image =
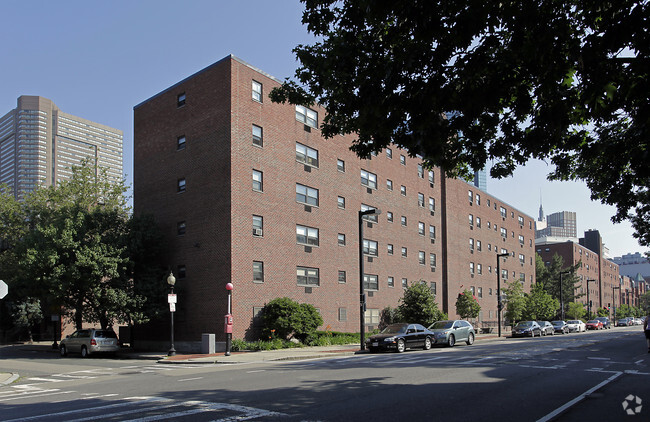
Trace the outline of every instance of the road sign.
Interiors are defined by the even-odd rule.
[[[175,303],[169,303],[170,311],[171,312],[175,312]]]
[[[4,281],[0,280],[0,299],[3,299],[8,293],[8,286]]]
[[[169,304],[173,304],[177,303],[177,295],[175,294],[168,294],[168,302]]]

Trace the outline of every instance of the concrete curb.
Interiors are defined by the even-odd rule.
[[[0,373],[0,385],[7,385],[12,383],[19,378],[19,374],[11,373]]]

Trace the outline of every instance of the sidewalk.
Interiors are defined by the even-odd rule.
[[[232,352],[230,356],[225,356],[224,352],[212,354],[178,354],[174,356],[167,356],[167,352],[143,352],[125,349],[117,353],[119,357],[127,359],[154,360],[161,364],[237,364],[259,362],[284,361],[312,359],[335,356],[350,356],[356,354],[370,353],[366,351],[360,351],[360,344],[351,344],[347,345],[320,346],[250,352]],[[58,350],[52,349],[52,342],[39,342],[33,344],[15,345],[26,351],[58,354]],[[0,386],[10,384],[19,378],[19,374],[0,372]],[[499,337],[495,334],[480,334],[475,337],[477,342],[493,340],[506,340],[505,336]]]

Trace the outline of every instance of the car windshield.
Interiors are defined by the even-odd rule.
[[[532,321],[526,321],[518,323],[516,327],[529,327],[533,325]]]
[[[591,320],[589,321],[588,322],[588,323],[597,324],[601,321],[595,320]]]
[[[577,324],[580,322],[575,320],[571,320],[566,323],[571,324]]]
[[[552,321],[552,324],[555,325],[563,325],[563,321]]]
[[[430,329],[447,329],[452,327],[453,323],[453,321],[438,321],[431,326]]]
[[[388,326],[380,333],[385,334],[394,334],[405,333],[406,331],[407,325],[403,324],[392,324]]]

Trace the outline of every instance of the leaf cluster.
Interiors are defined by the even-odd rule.
[[[392,143],[424,158],[426,164],[440,167],[451,176],[463,176],[492,162],[491,176],[504,178],[532,158],[547,160],[556,168],[548,177],[558,180],[584,180],[592,192],[592,198],[617,207],[614,222],[630,219],[641,244],[650,245],[650,168],[647,164],[650,138],[648,131],[650,108],[650,42],[646,25],[650,17],[650,2],[633,0],[559,1],[542,0],[485,2],[445,1],[382,2],[378,1],[301,0],[305,5],[302,21],[317,40],[311,45],[298,45],[294,50],[300,65],[293,80],[289,80],[269,95],[273,101],[307,105],[316,101],[328,111],[321,124],[322,135],[355,134],[352,150],[365,159]]]
[[[397,318],[400,320],[395,322],[399,322],[420,323],[426,327],[435,322],[447,318],[447,315],[440,310],[437,305],[434,294],[425,282],[420,281],[412,284],[405,289],[403,297],[399,300],[399,305],[397,309]]]
[[[315,332],[318,327],[323,324],[323,319],[318,311],[313,305],[304,303],[299,303],[287,297],[282,297],[274,299],[264,306],[261,312],[261,317],[263,325],[263,335],[270,337],[275,337],[285,340],[293,336],[299,339],[304,340]]]
[[[465,289],[462,293],[458,295],[456,303],[456,311],[459,316],[463,319],[475,318],[478,317],[481,308],[476,298],[472,294],[469,290]]]

